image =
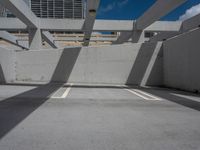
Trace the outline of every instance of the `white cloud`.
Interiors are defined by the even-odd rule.
[[[105,7],[100,8],[100,11],[104,13],[107,12],[108,12],[114,9],[116,5],[116,3],[112,3],[110,4]]]
[[[126,5],[129,1],[130,0],[119,0],[117,3],[116,1],[104,7],[101,7],[100,9],[100,13],[104,13],[114,10],[112,9],[116,9],[118,7],[122,7]]]
[[[199,4],[195,6],[194,6],[187,10],[186,10],[185,14],[184,14],[178,18],[180,19],[178,20],[185,20],[190,18],[200,13],[200,4]]]
[[[122,0],[120,1],[116,4],[120,7],[121,7],[125,5],[130,1],[128,0]]]

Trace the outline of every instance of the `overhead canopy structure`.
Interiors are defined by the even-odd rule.
[[[38,19],[35,15],[30,9],[27,5],[23,0],[1,0],[0,3],[5,7],[8,9],[18,18],[25,24],[29,27],[32,28],[37,28],[38,26]]]
[[[150,8],[138,19],[137,20],[136,25],[136,29],[141,30],[145,29],[147,27],[153,23],[166,15],[174,9],[176,8],[187,1],[188,0],[157,0],[154,5]]]
[[[159,21],[159,19],[163,17],[173,10],[187,1],[188,0],[158,0],[140,17],[136,20],[100,20],[96,19],[98,8],[101,0],[86,0],[86,6],[85,19],[60,19],[38,18],[31,10],[26,4],[23,0],[1,0],[0,2],[3,6],[11,11],[17,18],[0,18],[0,30],[8,31],[12,31],[25,30],[29,32],[29,49],[40,49],[42,45],[42,39],[46,41],[50,45],[54,48],[58,48],[58,45],[55,44],[54,37],[47,31],[58,31],[77,32],[81,32],[85,34],[82,40],[84,46],[88,46],[90,42],[92,32],[101,32],[105,31],[114,32],[120,32],[121,34],[115,42],[112,43],[117,44],[121,44],[128,41],[137,42],[144,42],[144,38],[145,32],[158,32],[157,36],[150,39],[154,41],[158,41],[164,38],[169,38],[176,35],[184,32],[199,26],[200,14],[194,17],[185,21]],[[3,32],[2,36],[8,37],[9,32]],[[19,44],[16,42],[10,42],[12,43]]]
[[[164,16],[174,9],[182,4],[188,0],[157,0],[154,5],[150,7],[142,16],[137,19],[132,32],[123,32],[116,42],[117,44],[121,44],[126,41],[127,41],[131,38],[133,39],[131,40],[135,43],[143,41],[143,38],[140,36],[144,36],[144,34],[143,30],[152,24],[156,21],[160,19],[160,18]]]
[[[28,47],[24,44],[17,40],[19,39],[15,36],[6,31],[0,31],[0,38],[10,43],[20,47],[24,49],[28,49]]]
[[[41,48],[42,44],[41,33],[41,31],[39,27],[39,23],[38,19],[34,13],[33,13],[24,1],[20,0],[0,0],[1,4],[8,9],[18,18],[26,25],[29,31],[29,45],[31,49],[37,49]],[[7,26],[7,23],[6,24]]]
[[[39,23],[39,27],[41,30],[52,31],[79,31],[77,32],[85,31],[84,20],[82,19],[75,19],[77,20],[69,19],[40,19],[38,18]],[[91,31],[96,32],[105,31],[116,32],[133,31],[135,21],[123,20],[104,20],[96,19],[94,23],[93,30]],[[176,31],[180,30],[182,23],[181,21],[157,21],[151,25],[147,28],[144,30],[151,31]],[[0,18],[0,30],[11,30],[9,31],[16,30],[27,30],[27,26],[17,18]]]

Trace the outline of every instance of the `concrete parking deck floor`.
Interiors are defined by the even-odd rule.
[[[100,86],[96,87],[82,86],[62,87],[62,85],[49,85],[51,84],[37,87],[33,86],[20,86],[8,85],[0,86],[0,150],[83,150],[200,150],[200,96],[189,93],[164,89],[144,89],[116,87],[106,87]]]

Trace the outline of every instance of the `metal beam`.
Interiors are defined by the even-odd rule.
[[[42,38],[53,48],[58,48],[58,46],[55,42],[55,40],[53,36],[47,31],[43,31],[42,34]]]
[[[6,31],[0,31],[0,38],[12,44],[22,48],[25,49],[30,49],[27,47],[19,41],[18,42],[18,38],[15,36],[11,34]]]
[[[174,9],[186,2],[188,0],[157,0],[154,5],[149,8],[138,20],[137,18],[136,25],[137,30],[142,30],[144,29],[153,23],[166,15]]]
[[[84,31],[85,29],[84,36],[84,42],[83,40],[84,44],[82,45],[87,46],[88,46],[90,41],[91,36],[93,29],[93,28],[95,21],[98,7],[99,7],[100,0],[87,0],[87,4],[86,17],[84,24]]]

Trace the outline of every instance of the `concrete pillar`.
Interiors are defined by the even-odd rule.
[[[35,50],[43,48],[42,47],[42,33],[40,29],[38,28],[29,28],[28,32],[29,30],[29,45],[30,49],[34,49]]]

